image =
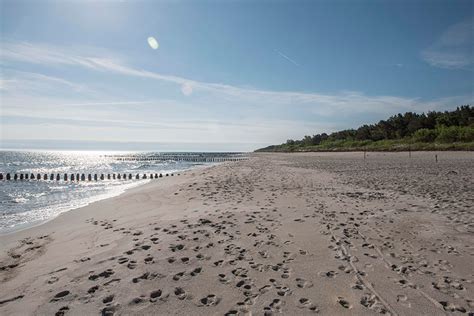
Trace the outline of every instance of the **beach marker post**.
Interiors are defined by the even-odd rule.
[[[439,155],[435,154],[435,162],[438,163],[438,156]]]

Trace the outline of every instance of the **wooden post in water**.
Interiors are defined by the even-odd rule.
[[[141,179],[147,179],[147,178],[146,174],[143,174],[143,178]]]
[[[0,180],[3,180],[3,173],[0,173]]]
[[[11,180],[11,176],[10,173],[7,173],[6,178],[6,180]]]
[[[437,164],[438,160],[438,156],[439,155],[435,154],[435,161]]]
[[[66,172],[64,175],[64,181],[68,181],[68,176]]]
[[[101,174],[100,179],[103,180],[105,179],[104,174]]]
[[[135,178],[137,180],[139,180],[139,174],[137,174]]]
[[[71,181],[75,181],[75,175],[73,174],[71,174]]]
[[[409,152],[409,158],[411,158],[411,147],[409,144],[408,148]]]
[[[98,178],[97,174],[94,174],[94,180],[97,181],[98,179]]]
[[[116,178],[116,174],[113,174],[112,177],[114,181]]]

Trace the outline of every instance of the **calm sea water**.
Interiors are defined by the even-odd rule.
[[[110,180],[88,181],[63,181],[63,174],[93,174],[124,173],[131,174],[170,173],[190,169],[211,164],[203,162],[186,162],[169,160],[165,161],[148,161],[142,158],[158,153],[123,153],[101,152],[52,152],[0,151],[0,171],[5,177],[6,173],[15,174],[25,173],[32,174],[61,174],[61,181],[32,180],[0,181],[0,233],[3,233],[31,226],[50,219],[66,211],[83,206],[98,200],[118,195],[128,189],[148,182],[151,180]],[[109,155],[125,155],[128,159],[136,157],[137,161],[132,160],[122,161],[115,156]],[[205,152],[200,157],[206,157]]]

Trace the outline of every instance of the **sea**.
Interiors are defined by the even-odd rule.
[[[135,152],[63,151],[0,151],[0,173],[4,176],[0,182],[0,235],[36,225],[52,219],[60,214],[89,204],[99,200],[119,195],[128,189],[142,185],[151,181],[149,174],[160,174],[164,175],[216,164],[219,157],[242,157],[242,153],[181,153]],[[70,174],[86,174],[86,181],[71,181]],[[112,174],[133,174],[133,179],[113,179]],[[20,174],[29,174],[29,179],[20,180]],[[48,174],[48,180],[43,180],[43,174]],[[92,181],[87,180],[88,174],[92,174]],[[98,181],[93,180],[94,174],[98,174]],[[41,180],[36,180],[37,174],[41,174]],[[6,176],[9,172],[11,180],[7,181]],[[68,180],[64,181],[64,174],[68,174]],[[18,175],[18,180],[13,180],[14,174]],[[54,180],[50,180],[50,174],[54,174]],[[140,174],[140,179],[136,181],[136,174]],[[147,179],[143,179],[143,174],[148,174]],[[104,180],[100,179],[100,174],[104,174]],[[107,180],[107,174],[111,174],[111,179]],[[31,180],[31,174],[35,175],[35,179]],[[60,180],[55,180],[59,174]]]

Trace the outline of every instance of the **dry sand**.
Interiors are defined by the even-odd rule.
[[[258,154],[248,161],[224,164],[157,181],[129,191],[118,197],[98,202],[64,214],[44,225],[0,237],[0,315],[46,315],[144,314],[167,315],[293,315],[318,313],[328,315],[366,315],[370,314],[417,315],[472,314],[474,310],[474,242],[473,201],[474,153],[438,153],[439,163],[434,162],[434,153],[413,153],[410,159],[407,153],[369,153],[365,161],[362,153],[314,154]]]

